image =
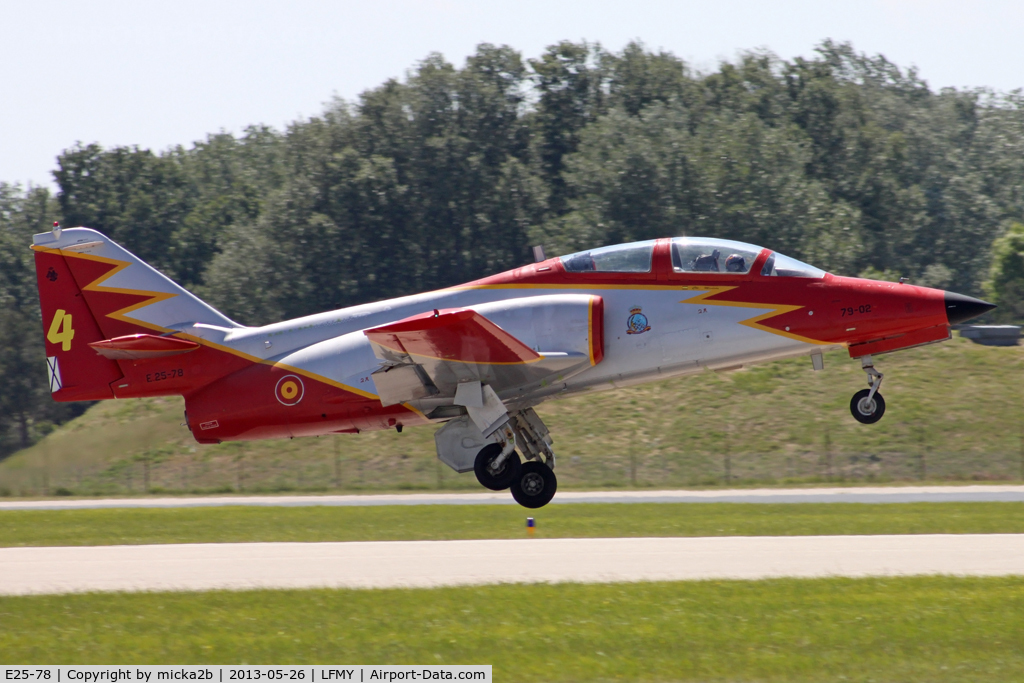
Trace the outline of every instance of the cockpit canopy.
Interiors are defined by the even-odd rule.
[[[710,238],[680,237],[672,239],[671,246],[673,270],[677,273],[705,273],[711,275],[738,275],[747,274],[762,251],[762,247],[742,242]],[[590,272],[645,273],[651,272],[656,239],[642,242],[614,245],[575,253],[560,257],[562,263],[567,272],[575,273]],[[759,274],[764,276],[820,278],[826,275],[824,271],[776,252],[770,252]]]
[[[748,273],[762,248],[750,244],[720,239],[680,237],[672,240],[672,258],[674,272],[700,272],[742,274]]]
[[[651,271],[653,254],[656,240],[607,246],[587,251],[580,252],[560,257],[562,263],[567,272],[608,272],[631,273],[647,273]]]
[[[675,272],[700,272],[734,274],[744,274],[749,272],[754,262],[763,249],[759,246],[735,241],[709,238],[681,237],[672,239],[672,259]],[[768,276],[819,278],[824,277],[824,271],[776,252],[770,252],[761,270],[761,276]]]

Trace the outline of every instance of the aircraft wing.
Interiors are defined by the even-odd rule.
[[[498,402],[494,409],[501,405],[498,393],[506,400],[561,377],[566,377],[590,366],[593,360],[590,354],[577,351],[547,352],[535,350],[473,309],[447,309],[434,311],[364,331],[382,367],[372,374],[382,404],[389,405],[431,397],[440,399],[451,397],[452,403],[477,408]]]

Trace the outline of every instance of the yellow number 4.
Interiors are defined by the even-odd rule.
[[[54,344],[62,344],[62,351],[69,351],[71,347],[71,343],[74,336],[74,331],[72,325],[72,316],[62,309],[58,309],[55,314],[49,328],[47,336],[47,340]]]

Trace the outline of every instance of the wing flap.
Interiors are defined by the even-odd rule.
[[[454,401],[460,385],[475,381],[500,394],[512,390],[524,391],[590,366],[593,360],[589,354],[577,352],[538,352],[475,310],[469,309],[450,309],[435,311],[364,331],[382,367],[372,374],[380,401],[386,406],[426,398],[447,399],[447,403]]]
[[[411,363],[396,365],[386,365],[373,373],[372,377],[381,403],[385,406],[400,404],[408,401],[422,399],[439,393],[437,388],[426,374],[421,365]]]
[[[453,362],[495,365],[531,363],[540,360],[539,354],[472,309],[449,309],[416,316],[394,323],[364,331],[372,343],[394,353]]]

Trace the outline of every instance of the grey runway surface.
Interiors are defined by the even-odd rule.
[[[1018,534],[950,535],[555,539],[328,543],[196,544],[135,546],[0,548],[0,594],[64,593],[90,591],[135,591],[334,587],[339,588],[424,587],[522,582],[631,582],[635,581],[839,576],[854,577],[935,574],[982,576],[1024,575],[1024,535]]]
[[[568,491],[558,493],[551,504],[600,503],[900,503],[923,502],[1024,502],[1024,486],[1000,485],[861,487],[837,488],[616,491]],[[51,510],[74,509],[207,507],[230,506],[278,506],[287,507],[322,506],[448,505],[476,505],[515,504],[507,492],[483,492],[479,493],[427,493],[371,495],[326,495],[232,496],[54,500],[18,501],[0,501],[0,510]]]

